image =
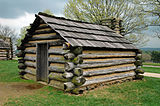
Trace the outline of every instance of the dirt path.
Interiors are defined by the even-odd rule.
[[[160,74],[154,73],[145,72],[144,75],[145,76],[151,77],[160,78]]]
[[[156,66],[148,65],[142,65],[145,67],[155,67],[160,68],[160,66]]]
[[[1,106],[6,102],[7,102],[8,99],[12,97],[12,98],[19,97],[25,95],[27,95],[35,93],[37,89],[39,89],[43,87],[43,85],[38,84],[22,83],[17,83],[19,82],[13,83],[1,83],[0,81],[0,106]]]

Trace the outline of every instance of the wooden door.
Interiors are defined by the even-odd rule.
[[[41,43],[37,44],[37,61],[36,59],[37,67],[37,81],[41,81],[48,82],[48,44],[46,43]]]

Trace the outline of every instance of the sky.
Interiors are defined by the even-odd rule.
[[[65,4],[69,1],[67,0],[0,0],[0,24],[9,26],[14,29],[15,29],[16,33],[19,34],[22,27],[27,26],[33,22],[35,18],[35,14],[37,14],[39,12],[43,11],[47,9],[51,10],[55,16],[57,16],[64,17],[63,12]],[[150,40],[145,47],[156,48],[160,48],[160,39],[157,38],[152,36],[153,32],[151,30],[147,30],[149,31],[146,31],[147,35],[149,35],[150,36],[145,36]]]

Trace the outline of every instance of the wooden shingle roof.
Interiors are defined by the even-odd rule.
[[[67,18],[53,16],[43,13],[40,12],[38,15],[35,16],[40,19],[41,19],[62,37],[69,43],[74,47],[78,46],[85,47],[94,47],[103,48],[122,49],[133,49],[137,50],[137,48],[130,42],[121,35],[112,30],[106,26],[105,25],[101,25],[85,22],[78,21],[74,20],[66,19]],[[36,23],[35,21],[32,26]],[[32,27],[31,26],[31,31],[32,29]]]
[[[134,45],[127,40],[121,35],[116,33],[112,30],[106,26],[102,25],[100,25],[84,22],[67,19],[60,17],[51,16],[43,13],[39,13],[38,16],[39,17],[54,30],[58,33],[68,42],[73,46],[91,47],[95,47],[110,48],[127,49],[137,49]]]

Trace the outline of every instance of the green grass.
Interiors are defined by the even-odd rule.
[[[7,103],[4,105],[15,106],[30,106],[28,105],[35,106],[35,105],[42,106],[109,106],[135,106],[139,105],[152,106],[159,106],[160,104],[160,89],[159,91],[160,85],[160,79],[154,78],[145,77],[145,79],[141,81],[136,81],[121,83],[123,84],[111,85],[110,87],[106,87],[92,91],[86,93],[80,96],[71,95],[69,94],[65,94],[61,91],[58,91],[50,87],[45,87],[39,90],[36,94],[28,96],[24,96],[20,98],[12,99]]]
[[[112,85],[108,87],[104,87],[88,92],[87,92],[82,95],[77,96],[75,95],[67,94],[61,91],[59,91],[51,87],[47,86],[37,90],[34,94],[23,96],[16,98],[10,98],[8,102],[4,104],[7,106],[58,106],[127,106],[135,106],[139,105],[152,106],[160,106],[160,89],[159,91],[160,85],[160,79],[156,78],[152,78],[146,77],[145,78],[144,80],[127,82],[120,84]],[[17,65],[17,61],[0,61],[0,82],[24,82],[28,83],[26,81],[19,78],[18,73]],[[144,69],[146,70],[148,67]]]
[[[18,69],[18,65],[17,60],[13,60],[3,61],[5,60],[2,61],[1,59],[0,64],[0,82],[34,82],[29,80],[24,80],[20,78],[18,74],[19,70]]]
[[[145,72],[158,73],[160,74],[160,68],[154,67],[142,67],[145,71]]]
[[[149,65],[156,66],[160,66],[160,63],[154,63],[148,62],[144,62],[143,65]]]

